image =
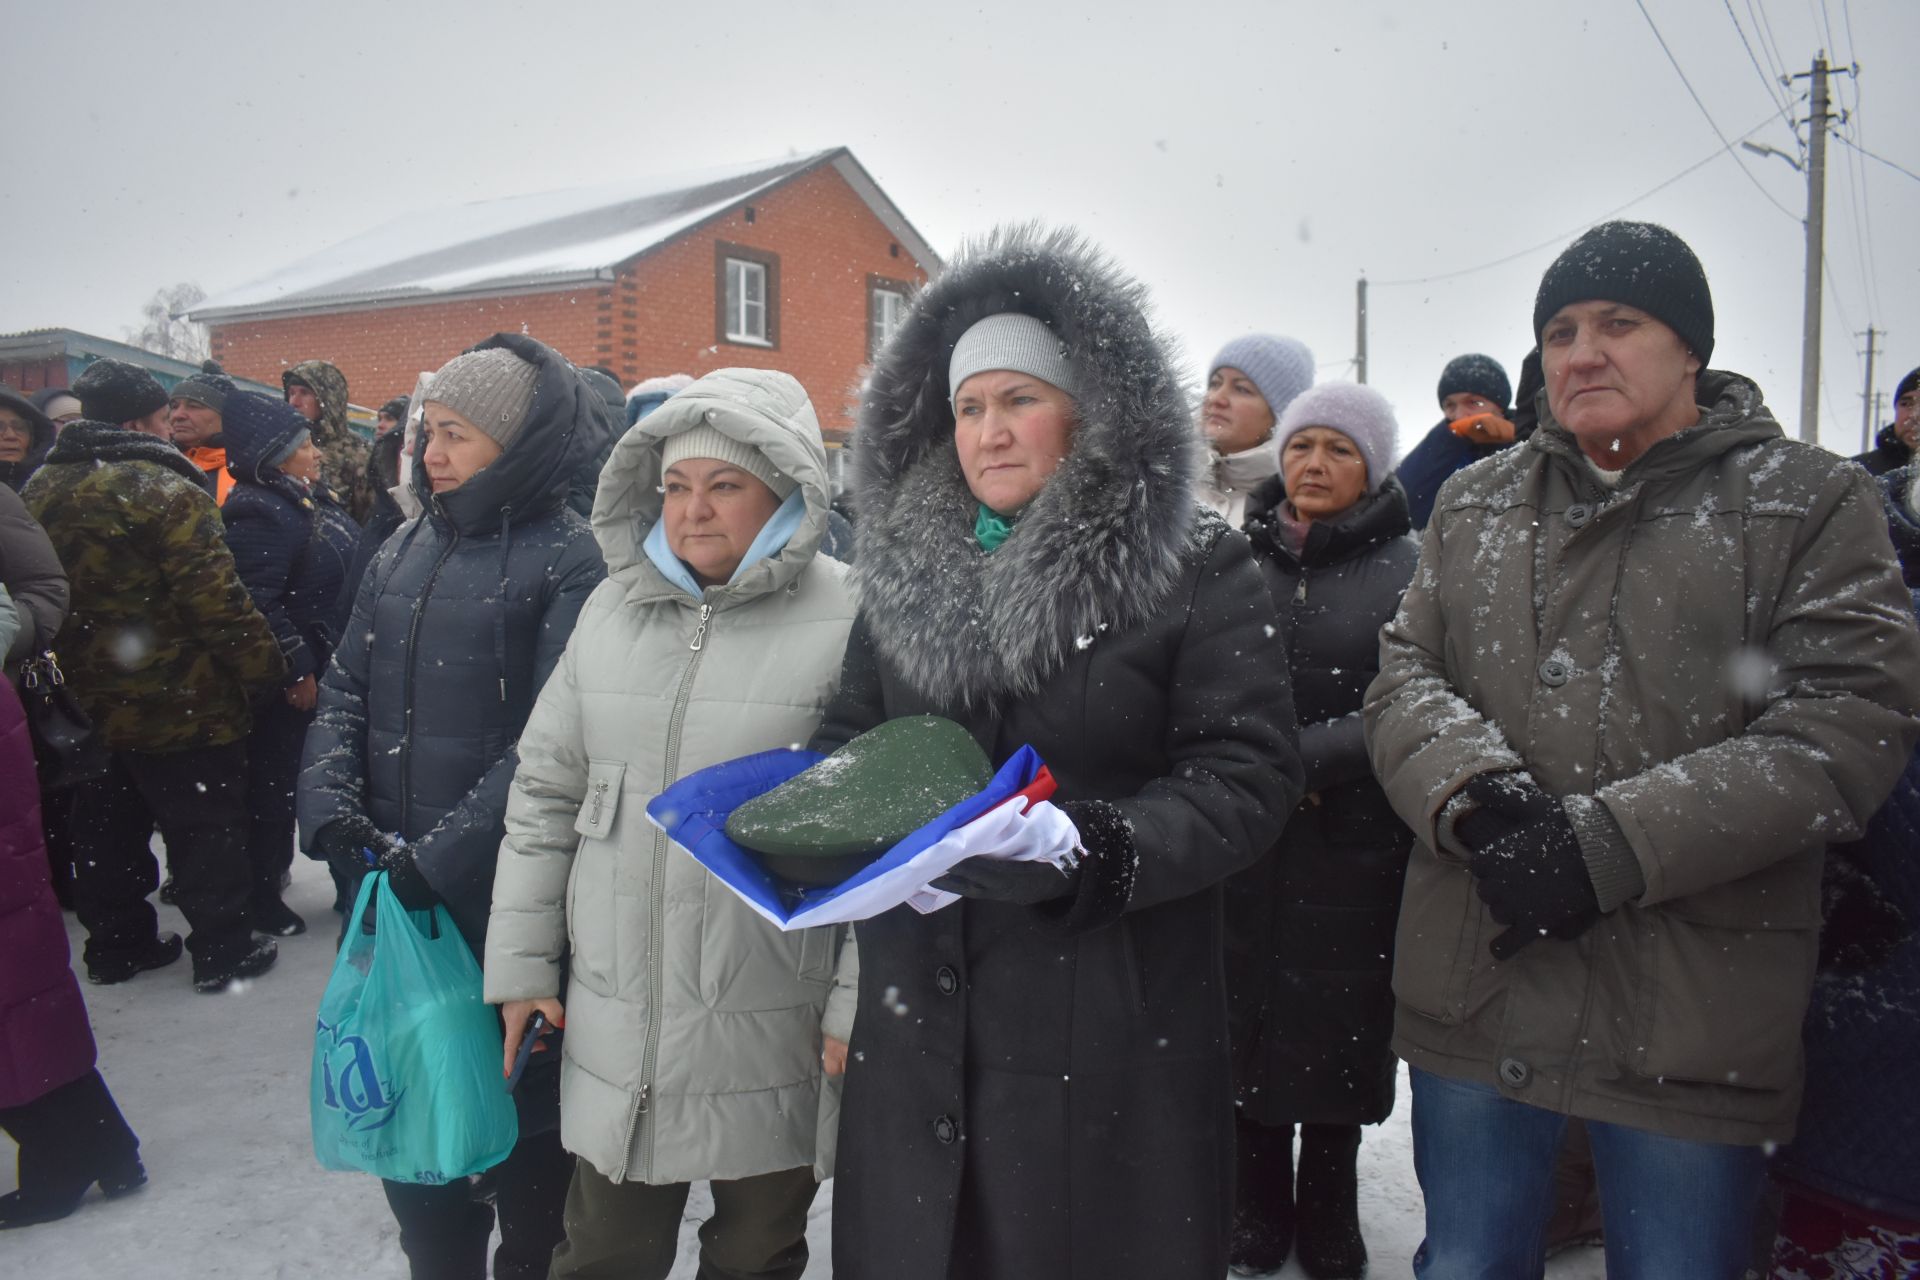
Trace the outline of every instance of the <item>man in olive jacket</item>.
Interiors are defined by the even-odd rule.
[[[1706,276],[1687,246],[1662,226],[1610,222],[1585,233],[1544,274],[1533,314],[1546,372],[1539,428],[1527,443],[1458,473],[1442,488],[1403,607],[1382,631],[1382,662],[1365,711],[1374,770],[1416,837],[1395,946],[1396,1051],[1411,1064],[1416,1168],[1427,1200],[1427,1237],[1415,1265],[1422,1277],[1538,1276],[1553,1154],[1568,1115],[1587,1120],[1604,1207],[1609,1275],[1709,1277],[1741,1274],[1767,1145],[1791,1138],[1803,1076],[1800,1030],[1815,964],[1824,847],[1860,834],[1920,736],[1920,643],[1870,479],[1846,460],[1786,439],[1749,379],[1704,367],[1714,339]]]
[[[245,740],[251,725],[250,696],[280,686],[287,669],[271,630],[238,577],[219,513],[193,464],[173,446],[122,426],[166,410],[167,394],[144,369],[102,359],[74,383],[88,417],[67,426],[21,496],[42,524],[71,582],[71,611],[56,646],[68,681],[113,757],[106,777],[78,785],[73,800],[77,909],[89,934],[84,953],[90,980],[116,983],[179,958],[180,939],[159,933],[149,895],[159,883],[148,842],[156,821],[164,837],[178,905],[189,923],[195,986],[209,993],[266,970],[275,960],[274,943],[252,938],[247,915],[249,877],[245,843]]]

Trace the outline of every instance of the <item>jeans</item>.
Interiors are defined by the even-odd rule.
[[[1415,1168],[1426,1202],[1426,1237],[1413,1260],[1414,1274],[1424,1280],[1536,1280],[1544,1274],[1543,1231],[1554,1197],[1553,1164],[1568,1117],[1506,1098],[1491,1086],[1449,1079],[1415,1068],[1411,1071]],[[1608,1280],[1738,1280],[1749,1262],[1751,1226],[1764,1178],[1764,1154],[1761,1148],[1677,1139],[1634,1128],[1588,1120],[1587,1124],[1602,1203]]]

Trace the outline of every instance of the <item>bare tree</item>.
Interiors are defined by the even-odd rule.
[[[142,308],[143,323],[136,329],[126,330],[127,340],[134,345],[156,354],[193,363],[206,359],[210,353],[209,337],[205,326],[186,320],[182,314],[205,298],[205,292],[196,283],[185,282],[157,290]]]

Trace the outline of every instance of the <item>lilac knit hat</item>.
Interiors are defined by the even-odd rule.
[[[1278,421],[1292,401],[1313,384],[1315,373],[1314,356],[1305,344],[1293,338],[1252,333],[1228,342],[1208,365],[1207,376],[1223,366],[1239,369],[1255,383]]]
[[[1391,473],[1397,429],[1393,411],[1383,395],[1367,385],[1331,381],[1311,388],[1295,398],[1281,417],[1273,436],[1283,459],[1288,438],[1299,431],[1311,427],[1329,427],[1347,436],[1359,448],[1367,469],[1367,492],[1377,491]]]

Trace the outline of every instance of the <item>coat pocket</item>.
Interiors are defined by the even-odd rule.
[[[718,1012],[762,1012],[789,1009],[805,1004],[824,1005],[834,968],[833,928],[819,928],[783,933],[756,914],[709,874],[705,879],[699,953],[699,988],[703,1003]]]
[[[1431,852],[1416,847],[1408,867],[1394,945],[1392,988],[1397,1001],[1419,1015],[1450,1025],[1464,1020],[1467,992],[1478,945],[1479,913],[1469,874],[1464,868],[1441,863]]]
[[[621,801],[623,779],[627,767],[625,761],[590,760],[585,795],[574,822],[574,830],[585,839],[605,838],[613,831]]]
[[[1803,892],[1788,867],[1778,867],[1742,881],[1676,900],[1648,912],[1652,929],[1640,1009],[1641,1034],[1632,1069],[1644,1077],[1765,1090],[1790,1089],[1802,1072],[1801,1028],[1810,996],[1818,952],[1817,868],[1802,875],[1813,891]]]

